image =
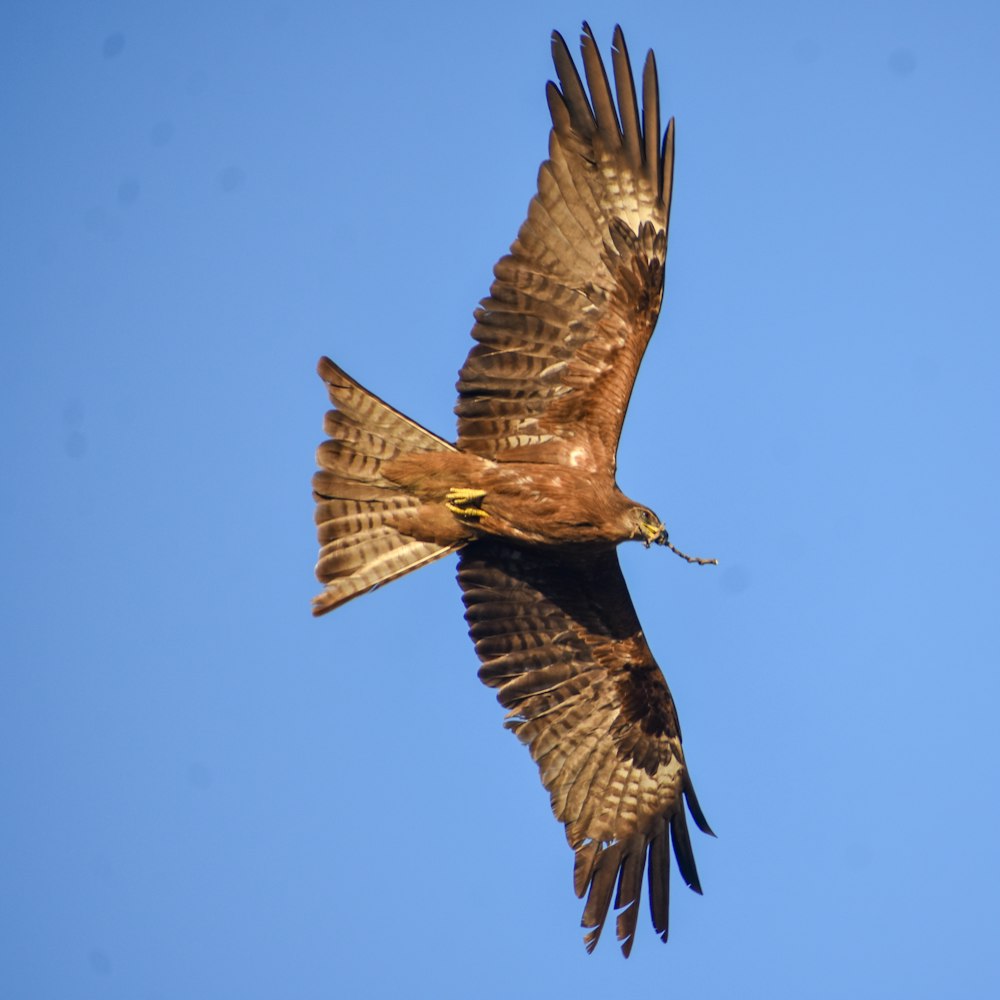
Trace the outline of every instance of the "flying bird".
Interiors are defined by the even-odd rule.
[[[456,550],[467,623],[481,664],[479,676],[508,711],[505,724],[527,745],[575,856],[574,891],[586,900],[582,921],[587,951],[596,947],[614,898],[617,937],[627,957],[634,940],[645,872],[654,931],[667,941],[671,844],[684,882],[701,893],[684,808],[703,832],[711,834],[688,775],[674,700],[643,634],[619,565],[616,545],[631,540],[667,546],[694,563],[671,545],[665,526],[649,507],[625,497],[616,484],[616,449],[635,377],[661,307],[674,162],[674,124],[661,128],[656,64],[649,51],[642,74],[641,108],[621,28],[614,30],[612,53],[614,93],[592,32],[584,23],[580,42],[586,87],[561,34],[553,32],[552,51],[557,78],[545,90],[552,119],[548,158],[539,169],[538,188],[509,254],[496,263],[491,291],[474,312],[473,346],[458,377],[458,439],[453,445],[412,421],[364,388],[326,357],[317,366],[334,408],[327,413],[313,482],[320,551],[316,572],[325,589],[313,602],[317,616]]]

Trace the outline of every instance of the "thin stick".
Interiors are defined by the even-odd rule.
[[[664,542],[670,550],[691,564],[704,565],[718,565],[718,560],[714,558],[708,559],[690,556],[678,549],[668,540]]]

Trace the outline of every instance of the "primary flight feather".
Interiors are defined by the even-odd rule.
[[[318,366],[334,408],[327,414],[314,485],[320,552],[316,573],[326,587],[313,603],[317,616],[440,557],[459,551],[459,580],[482,678],[508,712],[505,724],[528,746],[575,855],[574,887],[584,903],[585,945],[592,951],[614,905],[618,940],[627,956],[634,941],[644,872],[654,930],[667,940],[671,845],[685,883],[701,892],[686,821],[685,803],[699,829],[711,833],[698,804],[684,758],[679,723],[669,688],[647,645],[618,563],[616,545],[627,539],[670,546],[665,527],[652,511],[624,496],[615,482],[617,444],[637,371],[661,306],[673,170],[673,121],[662,132],[655,61],[650,51],[642,73],[641,109],[621,29],[615,28],[612,51],[614,94],[593,35],[585,23],[581,40],[584,85],[562,36],[553,33],[552,49],[558,82],[546,85],[553,126],[536,193],[509,254],[496,263],[491,291],[475,312],[474,345],[459,375],[458,442],[449,444],[378,399],[324,357]]]

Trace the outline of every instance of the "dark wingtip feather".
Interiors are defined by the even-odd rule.
[[[678,809],[670,819],[670,835],[679,870],[688,887],[700,895],[703,894],[698,874],[685,816],[683,809]]]
[[[647,166],[653,173],[656,189],[662,191],[662,165],[660,161],[660,148],[661,144],[660,125],[659,83],[654,51],[648,50],[643,70],[643,135],[645,148],[644,153]]]
[[[577,897],[582,899],[590,882],[594,864],[599,851],[599,842],[591,841],[577,848],[574,863],[574,890]]]
[[[584,32],[581,38],[581,52],[584,71],[589,89],[592,108],[599,128],[605,137],[605,141],[615,144],[620,141],[621,129],[613,99],[610,84],[598,44],[588,24],[584,22]]]
[[[628,957],[634,942],[640,908],[643,876],[646,863],[647,839],[642,835],[633,838],[621,865],[615,902],[615,906],[619,911],[616,923],[616,933],[624,956]]]
[[[584,939],[588,952],[592,952],[598,942],[606,922],[613,892],[619,875],[623,845],[619,842],[605,846],[600,852],[592,869],[590,888],[580,926],[590,929]]]
[[[569,128],[571,120],[569,111],[562,93],[553,81],[546,81],[546,98],[554,131],[558,133],[563,133]]]
[[[618,49],[627,55],[627,49],[623,32],[620,24],[616,24],[613,30],[612,45],[612,49]]]
[[[563,36],[559,31],[554,29],[551,34],[550,39],[550,46],[553,62],[557,64],[557,52],[568,51],[566,42]]]
[[[698,828],[704,833],[713,837],[717,836],[710,826],[703,812],[697,797],[689,774],[686,773],[684,783],[684,794],[688,809]]]
[[[671,202],[672,198],[675,139],[675,119],[670,117],[663,139],[660,161],[662,165],[662,170],[660,178],[660,196],[666,207],[667,220],[669,224]]]
[[[642,128],[640,122],[636,91],[627,47],[621,27],[616,24],[612,45],[612,60],[623,143],[633,168],[637,171],[641,170],[642,158]]]
[[[563,97],[569,110],[574,128],[582,135],[586,136],[592,134],[596,124],[592,108],[571,53],[563,37],[558,31],[554,31],[551,39],[552,56]]]
[[[669,905],[671,861],[669,836],[664,819],[660,817],[657,821],[655,830],[650,834],[647,869],[651,919],[655,930],[664,942],[668,941],[669,925]]]

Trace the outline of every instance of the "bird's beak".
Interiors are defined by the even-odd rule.
[[[658,527],[648,526],[643,523],[642,528],[644,536],[643,542],[647,549],[651,544],[666,545],[669,537],[665,527],[662,523]]]

